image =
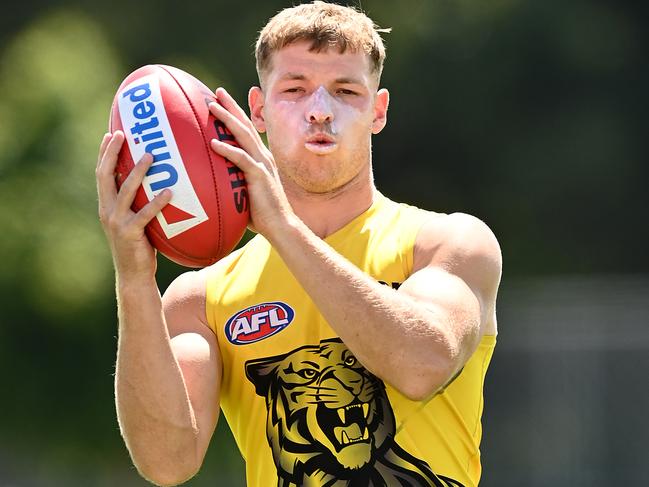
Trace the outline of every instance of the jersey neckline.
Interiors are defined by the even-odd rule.
[[[364,225],[366,221],[376,214],[383,205],[387,198],[378,191],[375,191],[373,202],[367,209],[352,219],[342,227],[323,239],[328,244],[333,246],[341,241],[352,228]]]

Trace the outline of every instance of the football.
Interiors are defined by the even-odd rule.
[[[205,267],[215,262],[232,251],[244,234],[249,218],[249,199],[243,172],[232,163],[211,150],[209,141],[214,138],[236,145],[236,141],[229,130],[209,112],[208,104],[217,101],[214,93],[195,77],[179,69],[164,65],[147,65],[136,70],[126,77],[117,91],[112,106],[109,125],[109,131],[123,130],[126,139],[118,157],[116,175],[118,188],[145,153],[151,153],[154,159],[133,202],[132,209],[137,212],[157,194],[168,187],[173,193],[171,201],[146,227],[146,233],[152,245],[170,260],[187,267]]]

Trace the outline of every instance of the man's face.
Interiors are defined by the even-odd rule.
[[[258,88],[251,90],[250,101],[253,122],[258,130],[267,132],[269,145],[279,169],[284,185],[288,191],[299,189],[312,193],[325,193],[335,191],[355,180],[370,175],[371,135],[380,131],[384,127],[389,93],[385,90],[377,91],[377,75],[371,71],[368,56],[363,53],[346,52],[341,54],[336,47],[320,52],[310,52],[308,42],[295,42],[273,54],[270,68],[263,74],[263,94]]]

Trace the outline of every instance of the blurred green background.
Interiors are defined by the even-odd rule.
[[[649,366],[649,306],[647,117],[649,76],[648,3],[635,1],[477,0],[357,0],[378,24],[394,30],[385,36],[389,52],[382,83],[392,92],[388,128],[373,141],[376,185],[390,197],[442,212],[465,211],[486,220],[501,240],[505,267],[499,304],[500,338],[485,389],[483,486],[560,486],[649,485],[646,445],[649,440],[647,373]],[[223,85],[242,103],[256,78],[252,45],[257,32],[269,17],[291,1],[108,2],[69,0],[61,2],[24,0],[4,9],[0,21],[0,364],[4,379],[0,420],[0,486],[143,486],[120,439],[114,409],[112,377],[116,344],[116,316],[111,259],[97,220],[94,169],[98,144],[107,127],[110,104],[120,81],[135,68],[148,63],[172,64],[193,74],[212,87]],[[222,421],[201,473],[188,486],[244,486],[243,464]],[[182,270],[161,257],[159,276],[161,290]]]

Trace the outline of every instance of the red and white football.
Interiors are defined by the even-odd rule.
[[[119,155],[116,172],[118,187],[122,184],[134,166],[145,153],[152,153],[154,161],[136,195],[132,209],[137,212],[162,190],[169,188],[173,195],[171,201],[146,227],[146,233],[153,246],[172,261],[187,267],[202,267],[212,264],[232,251],[244,234],[249,218],[249,201],[243,172],[230,162],[211,150],[209,141],[214,138],[236,145],[235,139],[222,123],[214,118],[209,111],[208,104],[216,100],[214,93],[198,80],[180,69],[163,65],[147,65],[136,70],[123,81],[114,98],[110,120],[110,131],[123,130],[126,140]]]

